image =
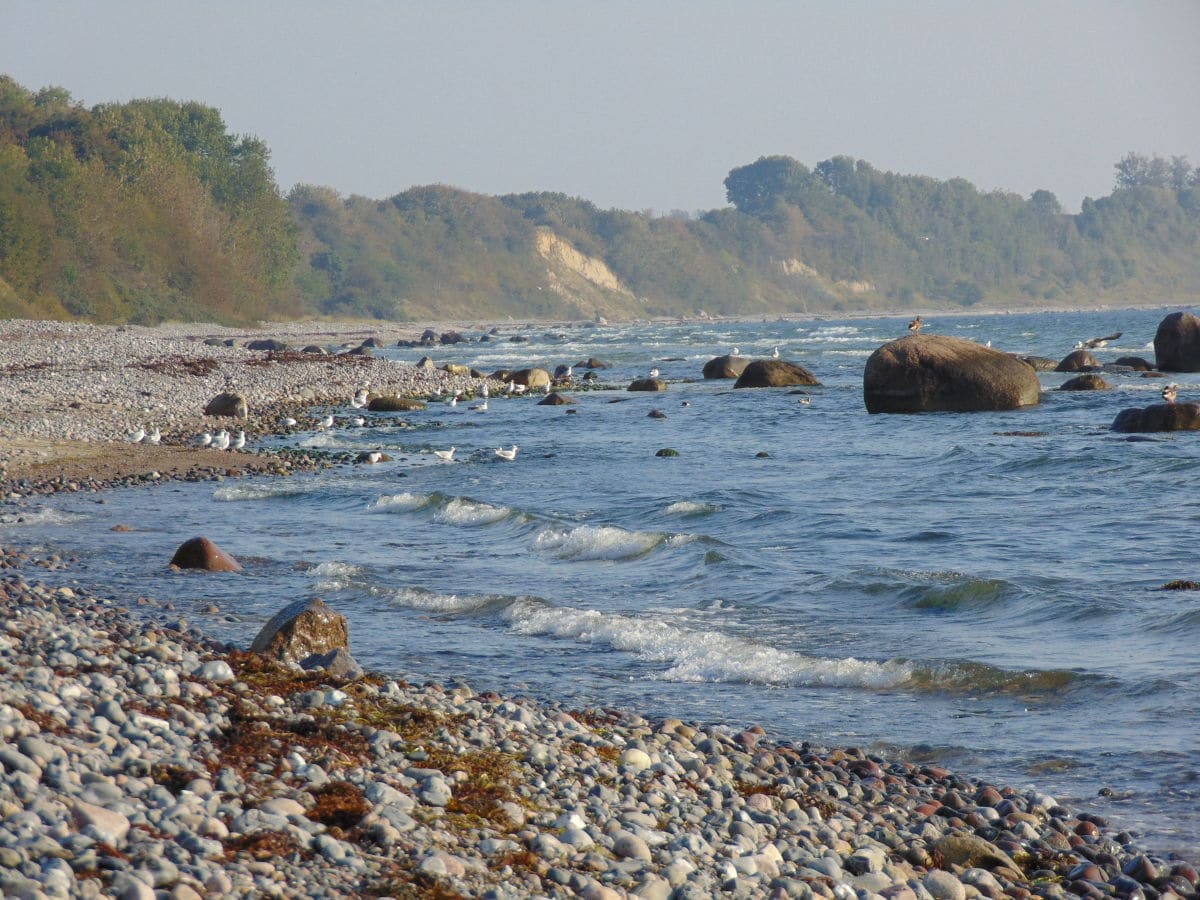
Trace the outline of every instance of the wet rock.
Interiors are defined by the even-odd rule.
[[[931,850],[942,859],[944,865],[960,866],[964,868],[977,868],[992,869],[999,867],[1007,868],[1019,873],[1021,869],[1006,853],[994,844],[976,835],[956,833],[944,836],[933,843]]]
[[[611,368],[611,364],[603,361],[601,361],[594,357],[589,357],[587,360],[577,363],[576,367],[590,370]]]
[[[247,400],[239,394],[231,392],[224,392],[212,398],[204,408],[204,414],[216,417],[228,417],[244,419],[248,417]]]
[[[412,398],[392,396],[379,396],[369,399],[367,406],[368,410],[374,412],[384,412],[417,411],[426,409],[426,404],[422,401]]]
[[[336,677],[352,679],[362,674],[362,668],[345,647],[341,647],[328,653],[311,655],[299,660],[299,664],[305,671],[323,670]]]
[[[1111,426],[1111,430],[1122,433],[1145,433],[1200,430],[1200,403],[1188,402],[1187,403],[1153,404],[1144,408],[1133,408],[1122,410],[1116,417]]]
[[[655,454],[656,457],[662,457],[666,458],[671,457],[677,457],[680,455],[678,451],[672,448],[660,448]]]
[[[568,405],[572,405],[576,403],[574,399],[558,392],[552,392],[539,401],[537,405],[557,406]]]
[[[666,382],[656,378],[635,379],[628,387],[627,390],[633,392],[658,392],[665,391],[669,388]]]
[[[1054,371],[1063,372],[1081,372],[1100,367],[1099,363],[1094,355],[1087,350],[1081,349],[1070,353],[1059,362]]]
[[[738,356],[726,355],[712,359],[703,366],[702,372],[704,379],[734,379],[739,378],[750,363],[750,358]]]
[[[517,385],[523,385],[531,389],[542,388],[552,383],[552,376],[547,370],[534,367],[513,371],[507,379]]]
[[[647,414],[649,418],[660,419],[666,419],[667,415],[662,410],[654,409]]]
[[[247,342],[245,348],[254,351],[270,351],[279,352],[287,350],[288,346],[286,343],[277,339],[258,339]]]
[[[341,649],[349,651],[348,627],[345,617],[335,612],[319,598],[294,602],[277,613],[260,631],[251,645],[251,651],[285,662],[299,662],[315,655],[329,654]]]
[[[1037,356],[1023,356],[1018,358],[1036,371],[1053,371],[1057,366],[1059,361],[1048,358]]]
[[[201,536],[186,541],[178,547],[169,564],[182,569],[197,569],[215,572],[235,572],[242,571],[240,564],[231,556],[206,537]]]
[[[1200,319],[1190,312],[1182,311],[1168,315],[1160,322],[1154,338],[1154,344],[1157,369],[1166,372],[1200,372]]]
[[[1062,384],[1058,389],[1060,391],[1082,391],[1105,390],[1111,389],[1111,385],[1100,376],[1095,374],[1083,374],[1070,379]]]
[[[779,359],[766,359],[752,361],[746,366],[734,385],[735,389],[746,388],[757,388],[780,387],[800,385],[819,385],[820,383],[810,371],[799,365]]]
[[[1144,372],[1153,370],[1153,365],[1143,357],[1129,356],[1119,358],[1114,361],[1114,365],[1126,367],[1134,371]]]
[[[1031,368],[1014,357],[971,341],[945,336],[915,334],[893,341],[877,349],[868,360],[864,372],[864,402],[869,413],[903,413],[945,411],[957,412],[1013,409],[1039,403],[1040,388],[1036,374]]]

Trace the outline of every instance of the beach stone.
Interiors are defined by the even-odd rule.
[[[870,356],[864,370],[864,400],[869,413],[903,413],[945,411],[957,412],[1013,409],[1039,403],[1040,387],[1036,373],[1027,365],[1007,354],[964,339],[935,335],[914,334],[885,344]]]
[[[1111,426],[1111,430],[1123,433],[1147,433],[1200,430],[1200,402],[1170,403],[1153,404],[1144,408],[1129,408],[1118,413]]]
[[[539,401],[537,405],[558,406],[575,404],[577,402],[572,398],[558,392],[552,392]]]
[[[978,836],[969,834],[949,834],[935,841],[930,849],[939,854],[946,865],[953,865],[968,868],[994,868],[1002,866],[1019,873],[1021,869],[1006,853],[994,844]]]
[[[635,747],[624,749],[619,760],[622,767],[627,767],[639,772],[649,768],[652,764],[651,757],[644,751]]]
[[[1159,370],[1166,372],[1200,372],[1200,318],[1188,311],[1181,311],[1167,315],[1159,324],[1154,339],[1156,365]]]
[[[1054,371],[1063,372],[1080,372],[1095,368],[1099,368],[1100,364],[1094,355],[1088,350],[1080,349],[1071,352],[1058,363]]]
[[[81,831],[88,830],[100,840],[112,845],[117,846],[124,840],[132,824],[125,815],[79,799],[75,799],[71,808],[73,817]]]
[[[1058,361],[1053,359],[1037,356],[1021,356],[1020,360],[1031,367],[1036,371],[1052,371],[1058,366]]]
[[[231,392],[222,392],[211,399],[203,410],[205,415],[217,417],[229,417],[243,419],[248,418],[248,408],[246,399],[242,395]]]
[[[201,536],[189,540],[179,545],[169,564],[182,569],[197,569],[214,572],[238,572],[243,570],[238,562],[208,538]]]
[[[251,644],[250,650],[285,662],[298,662],[314,655],[328,654],[339,649],[349,649],[348,626],[345,617],[335,612],[320,598],[294,602],[281,610],[265,624]]]
[[[340,647],[335,650],[324,654],[313,654],[299,661],[299,665],[306,671],[323,670],[336,677],[352,679],[360,676],[363,671],[361,667],[345,647]]]
[[[648,862],[652,860],[652,854],[646,842],[638,836],[628,832],[621,832],[614,838],[612,852],[618,857],[628,859],[636,859]]]
[[[799,365],[779,359],[765,359],[752,361],[746,366],[734,385],[734,389],[747,388],[762,388],[804,385],[808,386],[821,384],[810,371]]]
[[[633,392],[657,392],[666,391],[668,387],[667,383],[661,379],[653,378],[636,379],[628,386],[627,390]]]
[[[966,891],[962,882],[950,872],[935,869],[928,872],[922,879],[921,884],[934,900],[965,900]]]
[[[470,376],[470,368],[466,365],[450,363],[442,365],[442,370],[452,375],[466,377]]]
[[[531,389],[542,388],[552,383],[552,376],[547,370],[535,367],[513,371],[507,379],[517,385],[523,385]]]
[[[390,412],[419,411],[427,408],[424,402],[416,399],[396,396],[377,396],[369,399],[367,409],[372,412]]]
[[[702,374],[705,379],[734,379],[739,378],[751,361],[748,357],[725,355],[710,360],[703,366]]]
[[[258,339],[249,341],[245,345],[246,349],[254,351],[273,351],[278,352],[285,351],[288,345],[284,342],[277,339]]]
[[[210,660],[202,665],[195,673],[200,679],[215,683],[229,683],[236,679],[235,674],[226,660]]]
[[[1111,385],[1100,376],[1095,374],[1083,374],[1070,379],[1062,384],[1057,390],[1062,391],[1082,391],[1105,390],[1111,389]]]

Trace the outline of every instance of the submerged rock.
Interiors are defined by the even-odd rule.
[[[734,385],[734,389],[781,387],[799,385],[813,386],[821,384],[810,371],[794,363],[776,359],[766,359],[752,361],[746,366]]]
[[[367,406],[368,411],[377,412],[417,411],[426,409],[426,404],[422,401],[412,398],[392,396],[380,396],[369,399]]]
[[[231,556],[206,537],[200,536],[187,541],[178,547],[169,564],[182,569],[197,569],[216,572],[235,572],[242,571],[241,565]]]
[[[656,378],[635,379],[626,390],[634,392],[658,392],[665,391],[669,388],[666,382]]]
[[[1072,352],[1062,359],[1055,368],[1055,371],[1064,372],[1080,372],[1101,367],[1095,356],[1087,350],[1080,349]]]
[[[1112,423],[1111,430],[1123,433],[1142,433],[1175,431],[1200,430],[1200,403],[1188,402],[1184,403],[1161,403],[1142,408],[1133,408],[1122,410]]]
[[[1092,374],[1084,374],[1071,379],[1063,383],[1058,389],[1060,391],[1080,391],[1107,390],[1111,389],[1111,385],[1098,375]]]

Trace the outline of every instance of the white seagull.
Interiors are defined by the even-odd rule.
[[[196,446],[201,447],[206,447],[211,445],[213,440],[213,435],[207,431],[194,437],[191,443]]]
[[[240,450],[244,448],[246,443],[246,436],[243,429],[239,429],[237,436],[233,440],[231,444],[231,449],[236,450]]]
[[[145,442],[157,445],[161,443],[161,430],[156,426],[145,438]]]
[[[490,389],[487,381],[483,381],[482,385],[481,394],[484,399],[487,399],[490,395]]]
[[[478,411],[486,411],[488,408],[488,400],[484,400],[472,406],[471,409]]]
[[[494,450],[495,455],[500,458],[509,461],[515,460],[518,450],[518,446],[514,444],[510,449],[506,450],[502,448],[498,448]]]
[[[772,357],[776,359],[780,358],[780,352],[777,346],[773,348]]]
[[[361,409],[367,405],[368,392],[366,388],[364,387],[359,388],[351,400],[350,405],[356,409]]]
[[[222,428],[214,437],[211,445],[214,449],[224,451],[230,446],[230,434]]]
[[[334,417],[330,414],[325,417],[318,423],[321,429],[328,429],[334,426]]]
[[[740,349],[736,346],[731,349],[730,355],[735,357],[740,355]]]
[[[657,379],[660,373],[658,368],[652,368],[649,372],[649,378],[653,379]]]
[[[138,428],[137,430],[126,435],[126,440],[132,443],[137,443],[142,442],[146,435],[145,428]]]
[[[447,461],[452,461],[456,448],[453,446],[447,450],[433,450],[434,454],[440,459]]]
[[[1165,386],[1162,390],[1161,394],[1162,398],[1165,403],[1172,404],[1176,402],[1179,385],[1172,383]]]
[[[295,427],[298,423],[296,419],[292,417],[287,417],[282,420],[281,424],[285,427]]]
[[[352,424],[356,427],[363,427],[366,421],[364,417],[360,416],[356,416],[351,420]]]

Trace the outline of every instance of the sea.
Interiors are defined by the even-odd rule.
[[[172,616],[244,646],[275,611],[298,598],[321,597],[349,620],[353,654],[364,666],[414,681],[465,681],[475,688],[741,728],[759,724],[772,738],[936,763],[990,782],[1047,793],[1066,804],[1104,816],[1156,851],[1200,857],[1200,591],[1162,590],[1166,582],[1200,578],[1193,545],[1200,505],[1188,482],[1200,458],[1200,433],[1127,436],[1109,430],[1119,410],[1156,403],[1167,380],[1178,383],[1180,400],[1200,399],[1200,374],[1105,373],[1111,391],[1058,392],[1068,374],[1040,371],[1041,404],[1009,412],[869,415],[862,400],[862,368],[875,348],[906,333],[907,317],[814,318],[501,327],[491,340],[435,348],[434,360],[485,370],[573,365],[577,385],[589,356],[612,364],[597,372],[599,389],[572,391],[573,407],[539,406],[536,397],[491,397],[486,411],[435,401],[423,412],[372,414],[358,427],[348,397],[333,429],[267,439],[258,446],[385,452],[392,460],[289,477],[182,483],[49,498],[0,528],[0,540],[79,557],[79,565],[44,577],[70,579],[130,606],[144,595],[172,603]],[[1122,333],[1094,353],[1102,363],[1132,355],[1154,360],[1153,337],[1167,309],[925,316],[925,332],[970,339],[1011,353],[1060,359],[1086,339]],[[820,387],[749,390],[700,377],[703,363],[736,347],[746,357],[781,356],[813,371]],[[173,573],[166,565],[178,544],[200,534],[212,539],[246,566],[242,574]],[[627,385],[656,367],[670,386],[664,393],[627,392]],[[429,350],[389,348],[376,355],[411,364]],[[516,444],[512,462],[494,453]],[[454,446],[452,462],[434,455]]]

